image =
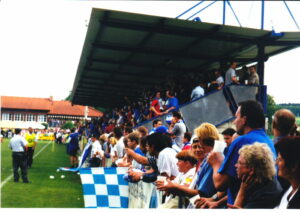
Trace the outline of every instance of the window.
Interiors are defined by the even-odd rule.
[[[34,116],[31,114],[27,114],[27,121],[34,121]]]
[[[8,113],[3,113],[2,116],[2,120],[6,121],[10,120],[9,117],[10,119],[10,114]]]
[[[21,116],[22,118],[21,114],[15,114],[15,119],[13,120],[17,121],[21,121]]]
[[[46,115],[38,115],[38,122],[46,122]]]

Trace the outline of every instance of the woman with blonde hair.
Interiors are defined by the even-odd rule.
[[[276,177],[275,178],[276,173],[275,162],[273,154],[270,148],[266,144],[257,142],[251,145],[246,145],[242,147],[239,151],[239,158],[235,166],[236,167],[237,175],[238,179],[241,180],[241,185],[234,203],[234,205],[227,204],[229,208],[274,208],[279,202],[282,189]]]
[[[220,138],[219,132],[218,131],[216,127],[212,124],[205,122],[207,123],[203,123],[198,127],[194,130],[195,135],[200,139],[209,138],[213,138],[215,140],[219,140]]]

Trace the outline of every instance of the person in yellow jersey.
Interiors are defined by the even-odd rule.
[[[30,126],[28,130],[29,131],[25,134],[25,138],[28,143],[27,148],[28,146],[27,151],[27,167],[30,168],[31,168],[33,161],[33,156],[34,152],[37,142],[37,138],[35,133],[34,133],[32,128]]]

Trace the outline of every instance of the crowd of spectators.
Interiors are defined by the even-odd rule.
[[[133,127],[151,118],[165,114],[174,111],[178,111],[179,105],[195,100],[213,91],[222,89],[226,85],[234,83],[235,84],[247,84],[251,85],[255,84],[259,84],[259,78],[257,74],[255,66],[244,67],[236,72],[236,62],[231,62],[230,67],[226,70],[222,72],[222,71],[216,69],[202,73],[189,73],[183,76],[177,77],[167,77],[163,85],[156,85],[152,88],[143,90],[140,95],[136,100],[130,101],[126,97],[125,99],[127,104],[120,108],[115,108],[109,112],[106,112],[103,117],[90,122],[90,128],[94,132],[96,131],[98,134],[111,132],[114,127],[118,126],[123,128],[126,127]],[[224,77],[228,78],[228,80],[224,81]]]
[[[153,128],[150,132],[142,126],[135,130],[128,126],[123,127],[119,126],[114,127],[111,132],[91,133],[89,137],[92,142],[92,151],[89,162],[91,167],[105,166],[110,167],[128,167],[128,175],[124,176],[125,180],[135,183],[141,181],[155,183],[157,189],[164,193],[164,203],[157,208],[300,208],[300,170],[300,160],[298,152],[300,148],[300,138],[296,130],[295,116],[288,109],[280,110],[275,113],[273,124],[274,140],[272,141],[264,130],[265,119],[262,107],[259,102],[251,100],[239,103],[234,124],[236,129],[228,128],[221,132],[211,123],[203,123],[189,133],[182,122],[179,111],[172,111],[173,118],[169,126],[163,126],[160,120],[153,120]],[[91,123],[85,127],[96,127],[98,124]]]

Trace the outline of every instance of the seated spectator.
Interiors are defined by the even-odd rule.
[[[167,90],[166,93],[167,98],[168,98],[165,106],[164,107],[165,111],[164,114],[166,114],[173,111],[178,111],[179,109],[179,104],[178,100],[175,96],[175,95],[174,91],[170,90]]]
[[[300,147],[300,136],[287,136],[289,137],[282,138],[275,146],[278,153],[278,157],[276,162],[278,169],[278,176],[279,176],[288,180],[290,184],[290,187],[284,193],[281,199],[281,201],[278,207],[280,209],[300,209],[300,157],[299,153]]]
[[[228,204],[228,207],[233,208],[274,208],[280,200],[280,196],[282,189],[278,181],[275,176],[276,172],[274,158],[272,152],[269,147],[265,144],[261,143],[255,143],[251,145],[246,145],[242,147],[239,151],[239,156],[236,166],[235,164],[238,179],[242,181],[237,195],[233,205]]]
[[[192,154],[192,153],[187,150],[179,152],[176,156],[178,160],[177,164],[179,172],[180,172],[178,176],[172,181],[166,181],[168,182],[160,181],[156,181],[156,185],[158,190],[165,191],[167,191],[172,194],[168,196],[165,203],[158,207],[159,208],[179,208],[179,196],[177,196],[177,190],[171,190],[177,188],[173,186],[180,185],[186,187],[188,187],[190,184],[195,173],[196,168],[195,167],[197,160]]]
[[[201,97],[204,96],[205,90],[204,91],[205,85],[205,84],[203,80],[200,80],[198,85],[192,90],[191,97],[191,101],[196,100],[196,99]]]
[[[183,146],[182,150],[190,150],[191,148],[191,141],[190,143],[192,135],[190,132],[185,132],[184,134],[183,141],[182,141],[184,146]]]

